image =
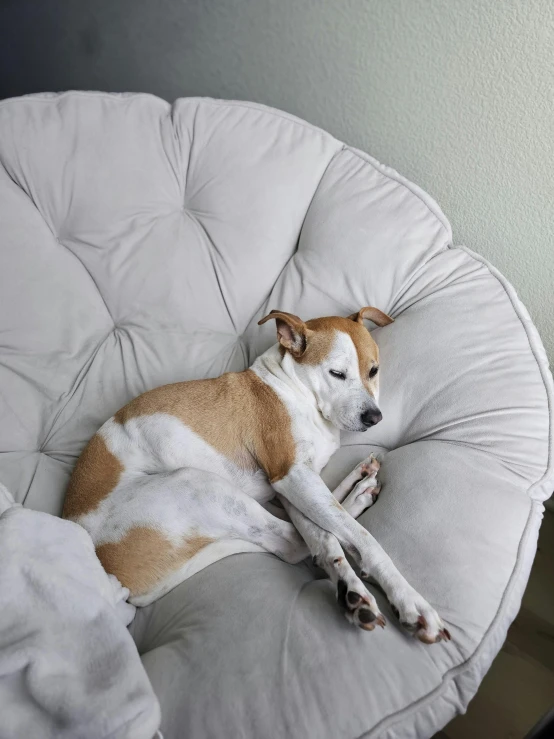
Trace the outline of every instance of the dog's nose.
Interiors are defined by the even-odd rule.
[[[364,411],[361,415],[361,420],[364,426],[368,428],[374,426],[382,420],[382,413],[377,409],[369,409]]]

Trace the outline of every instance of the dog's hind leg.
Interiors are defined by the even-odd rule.
[[[157,520],[155,543],[150,535],[125,541],[126,537],[120,542],[115,567],[107,570],[114,573],[126,587],[130,586],[124,575],[133,567],[133,578],[148,585],[138,588],[130,587],[132,593],[130,602],[138,606],[147,605],[171,590],[184,580],[220,559],[235,553],[267,551],[290,563],[301,562],[310,552],[293,524],[275,517],[252,498],[218,475],[189,468],[162,475],[153,475],[141,485],[142,493],[139,501],[136,488],[134,500],[144,516]],[[106,566],[106,553],[102,544],[97,549],[100,558]],[[113,561],[113,545],[107,552]],[[133,552],[129,546],[136,545]]]

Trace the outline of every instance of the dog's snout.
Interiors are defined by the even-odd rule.
[[[366,428],[370,428],[378,423],[382,420],[382,414],[378,408],[369,408],[364,411],[361,415],[361,422]]]

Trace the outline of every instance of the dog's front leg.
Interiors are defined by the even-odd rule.
[[[359,463],[339,484],[332,492],[335,497],[341,504],[357,483],[363,479],[365,475],[369,476],[370,472],[370,468],[376,468],[371,470],[371,475],[377,474],[380,466],[376,459],[375,455],[371,454],[368,458]]]
[[[365,630],[372,631],[376,625],[385,626],[385,620],[378,607],[376,600],[356,574],[347,559],[337,538],[332,534],[320,528],[296,508],[283,496],[279,496],[284,508],[293,524],[304,540],[312,555],[314,562],[325,571],[337,589],[337,599],[349,622]]]
[[[371,577],[379,584],[398,613],[403,626],[414,633],[422,642],[431,643],[449,638],[449,634],[437,613],[430,605],[404,578],[378,543],[340,504],[323,482],[318,474],[305,465],[295,464],[281,480],[273,482],[273,487],[288,501],[306,517],[322,529],[334,535],[359,564],[363,578]]]
[[[377,479],[377,475],[381,465],[373,454],[356,466],[352,472],[333,490],[333,495],[350,515],[356,518],[375,503],[380,491],[380,485]]]

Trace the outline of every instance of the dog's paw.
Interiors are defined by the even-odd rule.
[[[417,639],[426,644],[431,644],[450,640],[451,636],[438,614],[427,601],[416,593],[414,595],[402,600],[398,606],[391,604],[393,612],[399,620],[402,627],[414,635]]]
[[[348,621],[352,624],[367,631],[371,631],[378,625],[384,628],[386,622],[384,617],[379,608],[375,599],[367,590],[363,584],[355,575],[347,580],[343,579],[339,579],[337,585],[337,599],[339,604],[343,610]]]
[[[373,453],[361,463],[361,469],[362,477],[372,477],[376,476],[379,471],[381,465],[379,461]]]
[[[379,462],[372,456],[360,464],[360,469],[361,479],[354,486],[342,504],[345,509],[356,519],[364,511],[375,503],[380,492],[381,487],[377,479],[377,474],[380,468]]]
[[[381,465],[375,454],[372,453],[358,464],[351,473],[354,485],[365,477],[375,477],[379,471]]]

